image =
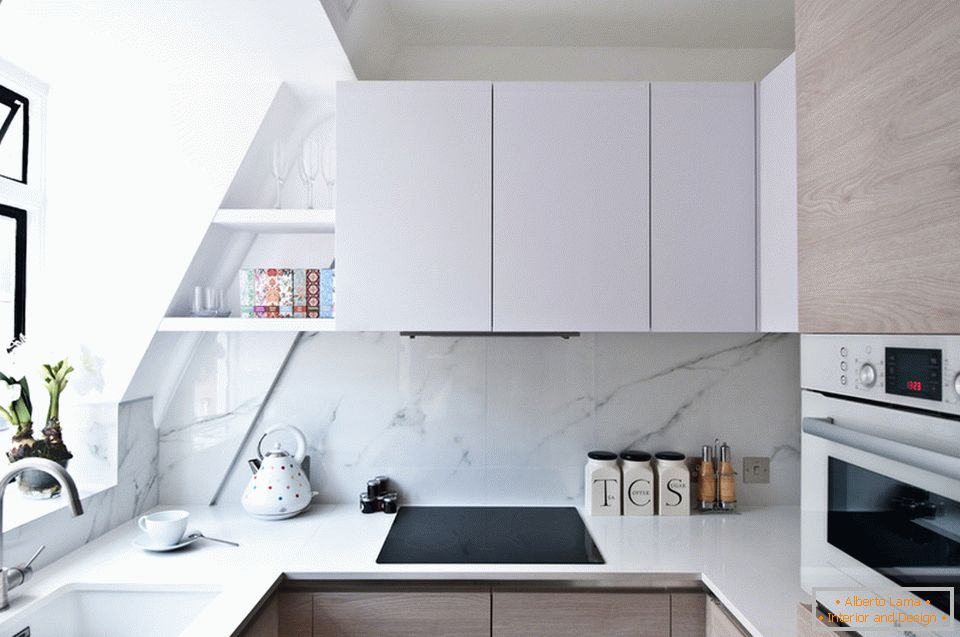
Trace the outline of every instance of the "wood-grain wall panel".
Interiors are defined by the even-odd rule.
[[[865,332],[960,333],[960,50],[960,2],[949,0],[906,2],[899,0],[796,0],[798,117],[799,307],[801,332]]]

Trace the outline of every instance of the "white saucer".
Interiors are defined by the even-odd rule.
[[[184,538],[179,543],[172,545],[158,545],[151,542],[148,536],[144,535],[140,535],[131,542],[136,547],[147,551],[156,552],[164,552],[176,550],[183,548],[201,539],[202,536],[191,537],[189,536],[197,531],[190,530],[185,533]]]

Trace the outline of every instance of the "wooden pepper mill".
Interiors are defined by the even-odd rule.
[[[715,509],[718,494],[717,491],[717,478],[713,450],[710,445],[703,445],[702,452],[698,486],[698,500],[700,509],[704,511],[709,511]]]
[[[719,481],[719,508],[726,510],[735,510],[737,502],[736,493],[736,474],[733,469],[731,461],[731,449],[725,442],[720,448]]]

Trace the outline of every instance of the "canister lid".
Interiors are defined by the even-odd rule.
[[[620,453],[620,457],[622,460],[634,462],[646,462],[652,459],[651,453],[639,450],[625,450]]]
[[[671,451],[662,451],[655,454],[656,459],[660,460],[671,461],[681,461],[685,460],[685,455],[679,452]]]
[[[610,461],[614,461],[618,458],[617,454],[609,451],[596,450],[588,452],[588,458],[593,460]]]
[[[397,513],[398,509],[398,493],[390,492],[380,496],[381,509],[383,512],[388,514]]]

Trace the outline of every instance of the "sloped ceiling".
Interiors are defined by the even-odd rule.
[[[708,48],[765,48],[792,49],[794,41],[794,0],[402,0],[389,0],[401,46],[451,45]],[[342,4],[350,0],[328,0]],[[371,0],[353,0],[361,4]]]

